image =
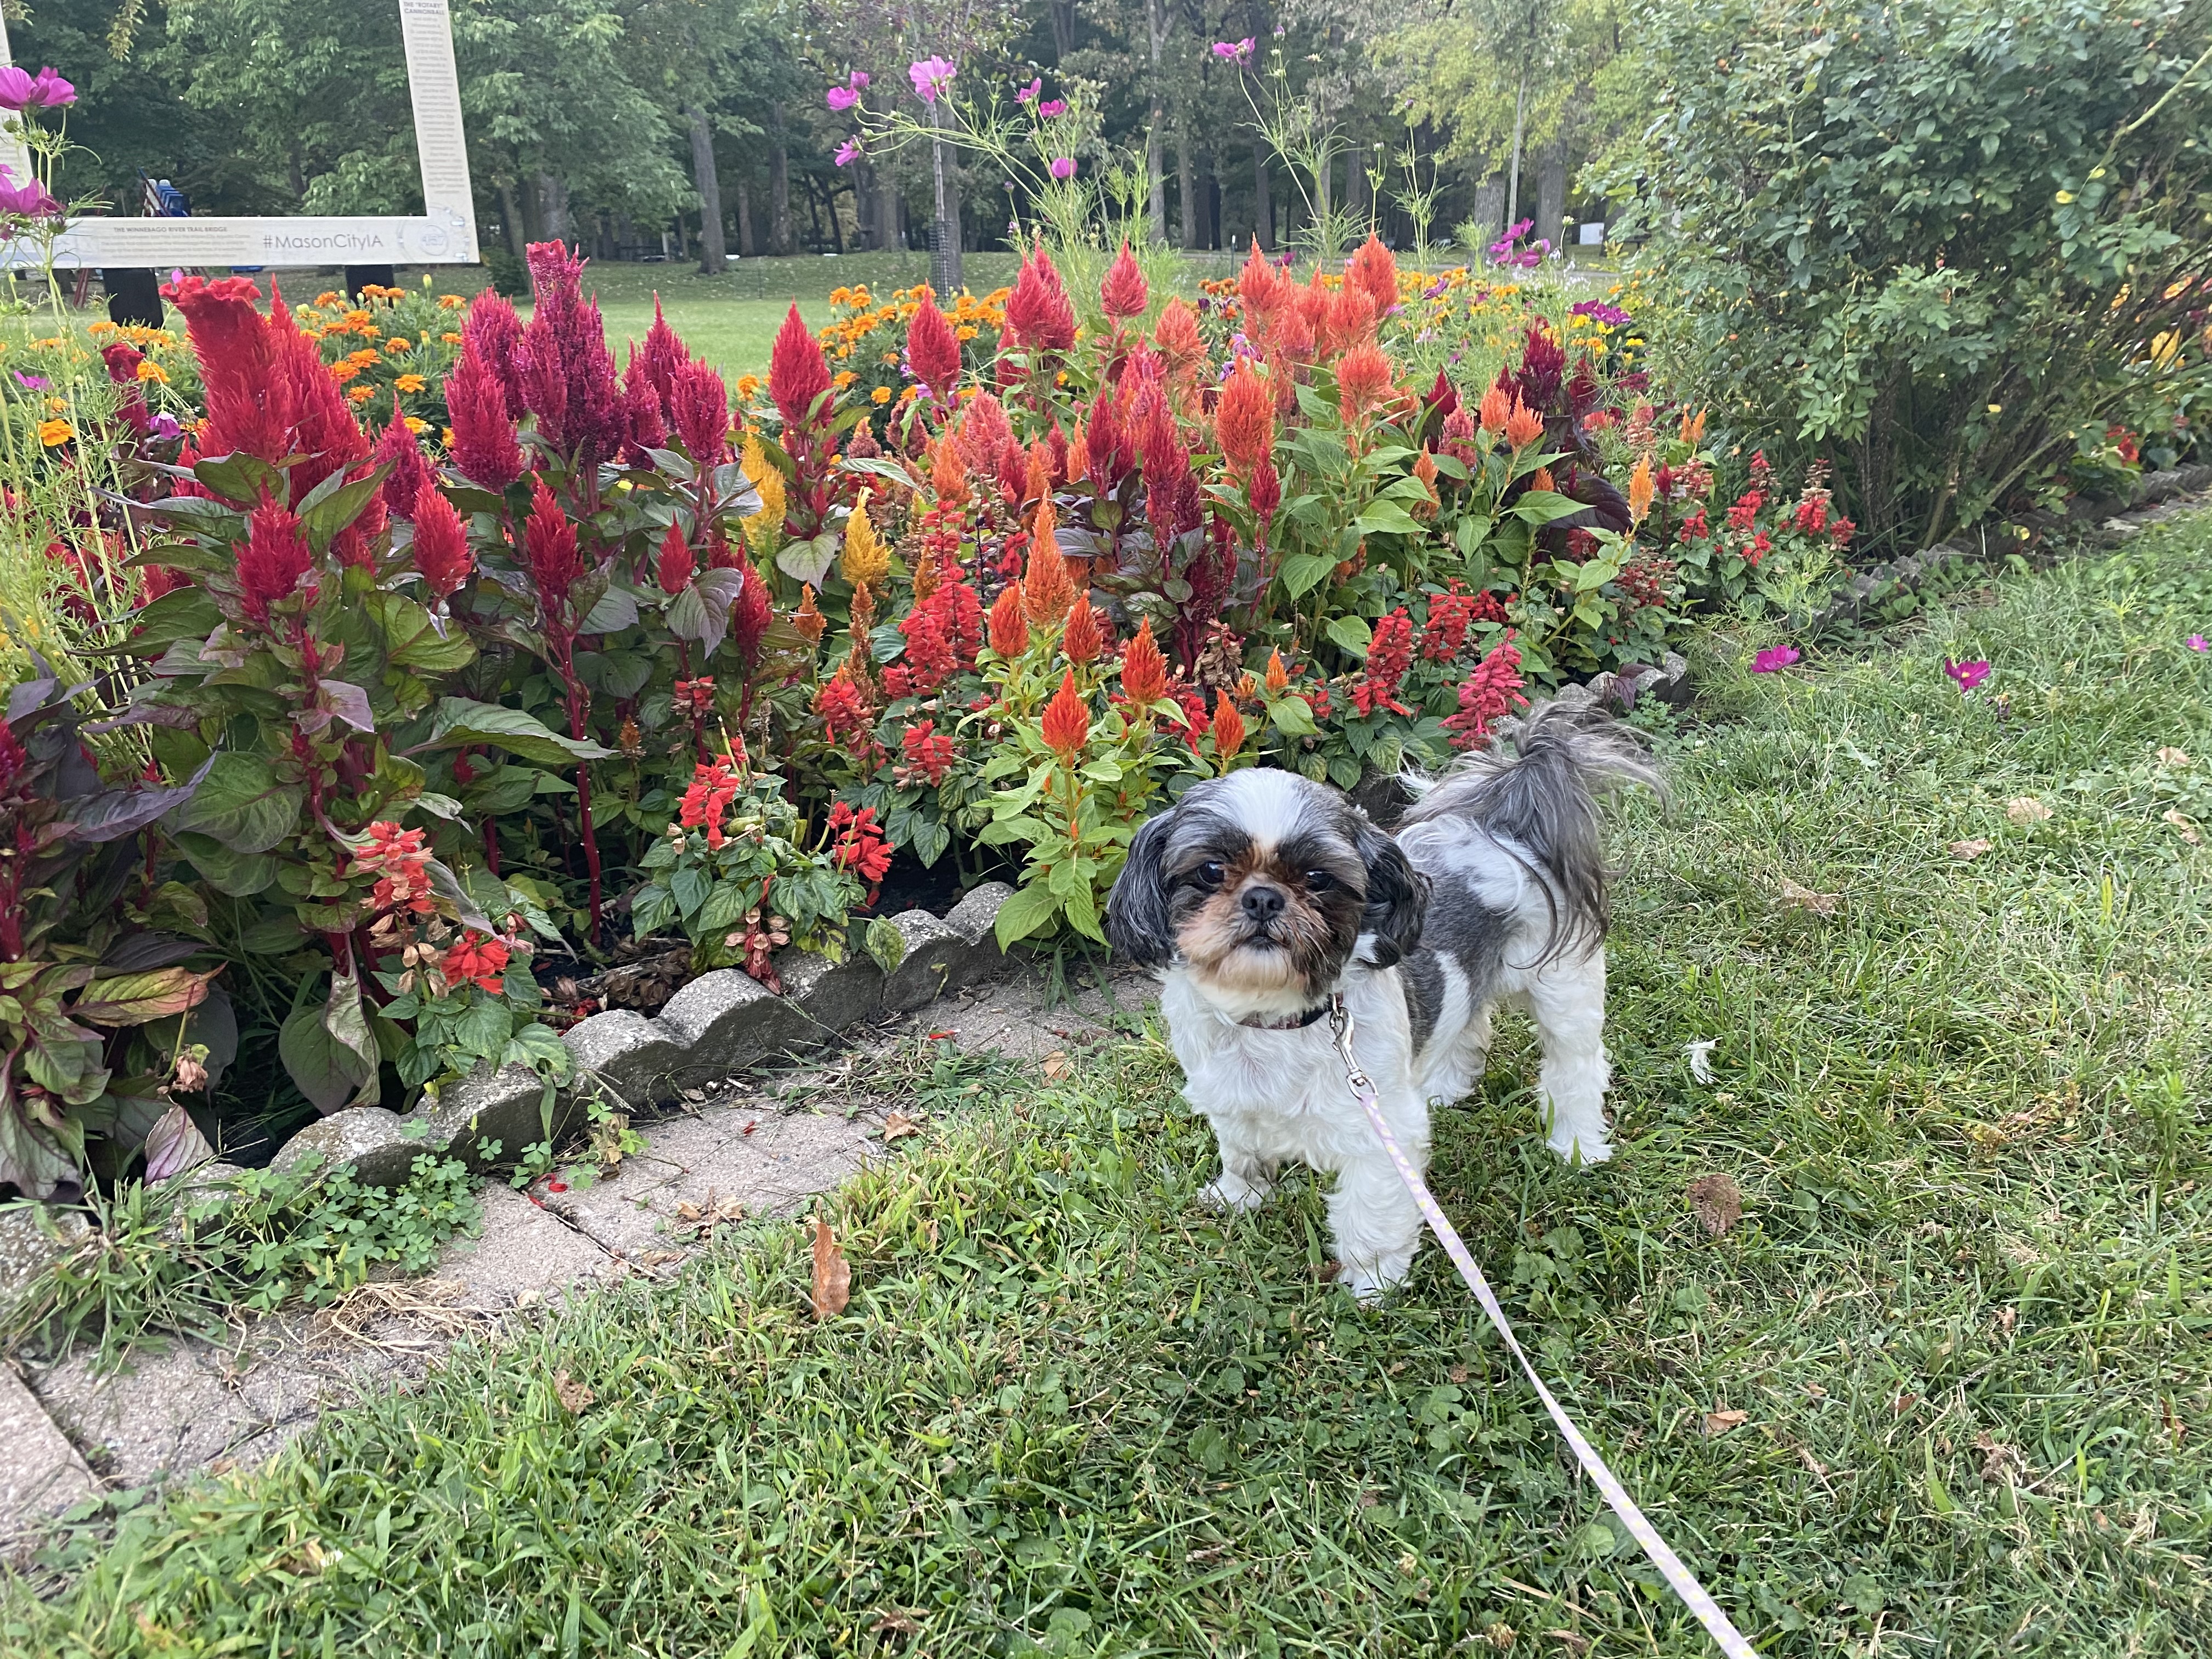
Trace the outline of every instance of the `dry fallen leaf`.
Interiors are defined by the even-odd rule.
[[[1729,1409],[1708,1413],[1705,1418],[1705,1431],[1708,1437],[1717,1437],[1748,1421],[1748,1413],[1743,1410]]]
[[[2193,846],[2201,844],[2202,837],[2193,823],[2177,808],[2169,808],[2161,815],[2162,820],[2176,828],[2185,843]]]
[[[1779,896],[1784,906],[1808,910],[1824,916],[1833,914],[1841,895],[1820,892],[1801,885],[1784,876],[1779,883]]]
[[[2025,1461],[2016,1450],[1996,1440],[1985,1431],[1977,1436],[1972,1448],[1982,1455],[1981,1478],[1984,1483],[1994,1486],[2012,1484],[2015,1470],[2025,1472]]]
[[[872,1629],[875,1634],[893,1634],[908,1636],[917,1633],[921,1627],[915,1619],[896,1609],[890,1609],[880,1613]]]
[[[1070,1070],[1070,1062],[1065,1052],[1055,1050],[1047,1054],[1042,1063],[1042,1068],[1047,1079],[1056,1079]]]
[[[1954,857],[1965,861],[1971,861],[1988,852],[1991,848],[1992,842],[1984,837],[1956,841],[1949,843],[1948,849]]]
[[[2054,816],[2052,810],[2033,797],[2022,796],[2008,801],[2005,808],[2007,818],[2015,825],[2026,825],[2047,821]]]
[[[2160,764],[2173,767],[2185,767],[2191,764],[2191,757],[2186,751],[2176,746],[2165,746],[2158,750],[2156,757]]]
[[[696,1237],[705,1237],[718,1225],[743,1220],[744,1212],[738,1200],[718,1200],[717,1195],[711,1188],[703,1206],[687,1200],[679,1202],[676,1207],[675,1220],[690,1229]]]
[[[920,1127],[917,1120],[898,1110],[893,1110],[887,1115],[883,1127],[882,1139],[887,1145],[904,1137],[920,1133]]]
[[[571,1378],[565,1368],[556,1371],[553,1384],[556,1395],[562,1407],[572,1414],[579,1414],[593,1403],[595,1394],[591,1388]]]
[[[848,1304],[851,1269],[830,1224],[817,1217],[813,1223],[811,1299],[814,1314],[818,1320],[832,1318],[843,1312]]]
[[[1743,1212],[1742,1197],[1739,1188],[1730,1176],[1721,1172],[1698,1177],[1689,1184],[1686,1196],[1699,1222],[1712,1237],[1723,1236],[1741,1219]]]

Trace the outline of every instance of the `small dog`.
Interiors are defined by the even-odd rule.
[[[1187,1081],[1183,1095],[1214,1127],[1223,1170],[1204,1195],[1215,1208],[1242,1212],[1262,1202],[1286,1158],[1339,1177],[1328,1208],[1343,1284],[1367,1300],[1403,1279],[1418,1245],[1421,1218],[1350,1088],[1328,1021],[1334,994],[1354,1018],[1354,1052],[1401,1146],[1419,1169],[1428,1160],[1430,1103],[1456,1101],[1484,1073],[1493,1006],[1510,1000],[1529,1007],[1540,1031],[1549,1145],[1565,1158],[1607,1160],[1604,938],[1609,918],[1598,797],[1626,784],[1663,787],[1648,753],[1626,729],[1606,716],[1547,703],[1522,720],[1515,754],[1494,745],[1437,779],[1408,778],[1419,796],[1394,838],[1339,792],[1283,769],[1246,769],[1200,784],[1139,830],[1109,899],[1109,941],[1127,958],[1164,970],[1163,1008]]]

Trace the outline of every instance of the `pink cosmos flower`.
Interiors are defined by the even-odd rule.
[[[1237,42],[1219,41],[1213,44],[1211,49],[1213,55],[1218,58],[1241,65],[1248,62],[1254,54],[1256,44],[1255,38],[1247,37]]]
[[[1042,78],[1036,78],[1017,93],[1018,102],[1024,104],[1033,103],[1042,95]]]
[[[59,204],[35,179],[20,185],[12,183],[12,171],[5,167],[0,167],[0,215],[24,218],[48,217],[61,212]]]
[[[1066,112],[1067,104],[1062,99],[1042,101],[1037,106],[1037,112],[1042,118],[1054,119]]]
[[[2200,633],[2190,635],[2185,641],[2188,648],[2199,653],[2203,653],[2212,648],[2212,641],[2209,641],[2205,635]]]
[[[1943,672],[1959,684],[1962,693],[1972,691],[1985,679],[1990,671],[1990,663],[1986,660],[1954,662],[1947,658],[1943,663]]]
[[[848,87],[830,87],[825,94],[825,101],[828,108],[834,112],[842,112],[850,109],[860,100],[859,92]]]
[[[915,62],[909,65],[909,78],[916,94],[927,105],[933,105],[939,95],[948,88],[957,71],[956,64],[933,55],[928,58]]]
[[[35,78],[19,66],[0,64],[0,108],[16,112],[32,107],[57,107],[73,104],[76,95],[75,87],[49,67],[43,67]]]
[[[1056,180],[1065,181],[1073,178],[1077,169],[1077,163],[1071,158],[1060,157],[1051,160],[1048,167],[1049,174]]]
[[[1751,671],[1759,674],[1777,672],[1799,661],[1802,654],[1796,647],[1784,645],[1767,648],[1755,654]]]
[[[865,91],[871,84],[872,77],[867,72],[861,70],[854,70],[848,76],[848,85],[855,91]]]
[[[835,165],[841,167],[848,166],[860,158],[863,153],[856,138],[848,137],[841,145],[833,157]]]

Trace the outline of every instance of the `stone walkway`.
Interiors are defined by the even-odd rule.
[[[15,1533],[71,1505],[191,1473],[256,1466],[311,1427],[325,1409],[385,1390],[411,1389],[453,1343],[520,1317],[556,1316],[566,1297],[630,1274],[672,1274],[699,1248],[716,1214],[792,1214],[880,1154],[883,1113],[896,1103],[872,1099],[866,1084],[869,1061],[923,1034],[971,1051],[997,1051],[1027,1066],[1110,1036],[1111,1006],[1097,988],[1048,1008],[1042,971],[1027,967],[860,1032],[842,1048],[636,1126],[648,1144],[608,1179],[556,1193],[543,1181],[526,1196],[495,1176],[483,1189],[481,1234],[453,1243],[431,1275],[368,1285],[334,1309],[251,1322],[223,1345],[186,1340],[103,1379],[82,1351],[51,1364],[0,1364],[0,1536]],[[1111,1002],[1126,1014],[1143,1009],[1152,988],[1142,977],[1115,975]],[[853,1109],[830,1115],[804,1103],[823,1096]]]

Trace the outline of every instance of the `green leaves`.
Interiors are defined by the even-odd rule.
[[[431,737],[422,747],[437,749],[482,744],[498,748],[544,766],[564,767],[574,761],[611,758],[616,751],[588,739],[578,739],[556,733],[527,713],[457,697],[440,698],[435,708]]]
[[[1284,562],[1279,576],[1286,592],[1293,600],[1300,599],[1331,574],[1338,562],[1324,556],[1302,553],[1293,555]]]
[[[328,1000],[319,1005],[310,1003],[295,1010],[281,1028],[278,1042],[280,1057],[301,1092],[325,1116],[350,1104],[374,1103],[380,1051],[363,1006],[358,981],[351,974],[334,976]]]
[[[207,774],[192,797],[177,810],[172,822],[176,830],[204,836],[234,854],[258,854],[276,846],[296,828],[306,793],[301,785],[280,781],[270,761],[256,754],[226,750],[214,756]]]
[[[1002,904],[994,922],[994,933],[1001,950],[1047,927],[1060,912],[1061,902],[1042,884],[1024,886]]]
[[[1353,657],[1364,659],[1372,642],[1372,625],[1363,617],[1347,614],[1332,617],[1326,625],[1324,631],[1328,638],[1340,648]]]
[[[208,998],[210,983],[222,969],[197,973],[180,966],[94,979],[82,990],[71,1009],[73,1018],[109,1028],[139,1025],[197,1007]]]

